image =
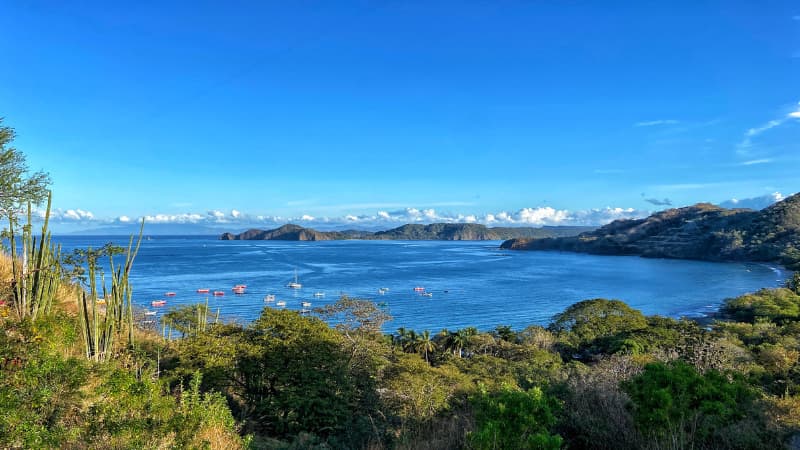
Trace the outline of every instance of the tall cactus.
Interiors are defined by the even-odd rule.
[[[132,287],[129,281],[130,272],[141,243],[144,224],[144,219],[134,248],[134,236],[131,236],[125,255],[125,264],[120,266],[115,264],[113,251],[108,251],[111,280],[111,292],[107,291],[105,275],[101,274],[99,287],[97,281],[97,259],[103,253],[90,250],[86,251],[88,272],[88,294],[84,290],[78,300],[79,313],[85,351],[87,358],[96,361],[104,361],[111,356],[116,339],[123,333],[127,333],[127,345],[131,348],[134,344],[134,325],[132,295]],[[101,298],[105,306],[97,304]],[[102,290],[102,298],[98,295]]]
[[[61,246],[53,247],[51,235],[48,229],[51,206],[52,194],[48,193],[47,207],[41,232],[38,242],[32,231],[32,208],[29,202],[27,209],[27,223],[22,227],[21,242],[21,254],[17,253],[17,245],[13,218],[9,217],[10,244],[12,256],[13,296],[13,302],[14,310],[20,319],[28,318],[35,319],[41,316],[49,314],[63,277],[60,262]]]

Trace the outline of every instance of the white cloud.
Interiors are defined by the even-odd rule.
[[[186,213],[184,214],[165,214],[145,215],[144,217],[145,223],[164,224],[172,223],[187,224],[195,224],[203,222],[207,217],[200,214],[190,213]]]
[[[800,102],[793,110],[789,112],[784,116],[778,119],[771,120],[763,125],[758,127],[751,128],[746,131],[743,139],[737,146],[737,153],[741,155],[748,155],[748,150],[752,145],[752,139],[757,136],[767,131],[780,126],[792,119],[800,119]]]
[[[773,160],[769,158],[764,158],[762,159],[750,160],[742,162],[738,165],[746,166],[762,164],[765,164],[773,162]]]
[[[88,228],[129,225],[145,219],[145,227],[149,224],[198,226],[233,231],[250,227],[263,228],[272,228],[288,223],[301,223],[305,226],[323,229],[334,229],[353,226],[370,229],[387,229],[409,223],[479,223],[491,226],[516,226],[601,225],[622,218],[637,218],[646,216],[650,212],[631,208],[610,207],[582,210],[557,209],[550,206],[521,208],[515,211],[501,211],[478,214],[439,211],[433,208],[419,208],[409,207],[393,211],[380,210],[372,214],[347,214],[339,216],[319,216],[306,213],[291,217],[248,214],[237,210],[232,210],[227,214],[218,210],[210,210],[205,213],[151,214],[136,218],[130,215],[123,215],[110,219],[98,219],[91,212],[78,209],[58,210],[50,217],[54,223],[69,224],[79,224]]]
[[[783,123],[783,120],[771,120],[764,125],[760,127],[755,128],[751,128],[746,132],[746,136],[749,137],[755,136],[780,125]]]
[[[94,220],[95,216],[92,212],[79,209],[69,209],[65,210],[58,209],[51,211],[50,220],[56,223],[61,222],[85,222]],[[35,214],[40,218],[44,218],[45,212],[44,210],[37,210]]]
[[[781,192],[775,192],[774,193],[751,198],[739,199],[734,198],[720,203],[720,206],[727,208],[747,208],[756,210],[760,210],[786,198]]]
[[[660,120],[644,121],[635,123],[634,126],[637,127],[646,127],[664,125],[672,125],[680,123],[680,121],[672,119],[662,119]]]

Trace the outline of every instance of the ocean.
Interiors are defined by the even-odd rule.
[[[485,331],[501,324],[520,329],[533,324],[546,325],[553,316],[577,301],[594,298],[619,299],[649,315],[700,317],[717,309],[724,299],[762,288],[780,286],[788,274],[777,265],[757,263],[719,263],[620,256],[603,256],[558,252],[508,251],[499,249],[500,241],[334,241],[312,242],[276,241],[221,241],[213,237],[154,236],[143,242],[131,273],[135,304],[162,313],[171,307],[205,301],[226,320],[246,323],[257,318],[264,307],[278,307],[263,300],[268,293],[285,302],[288,309],[301,310],[301,302],[312,302],[312,308],[335,302],[341,294],[382,303],[394,319],[385,326],[387,332],[402,327],[419,330],[455,329],[472,326]],[[62,236],[54,238],[67,251],[111,242],[127,246],[127,238],[116,236]],[[195,292],[199,288],[224,291],[223,298]],[[290,289],[285,286],[293,280],[296,272],[302,289]],[[248,285],[244,294],[234,294],[230,289],[237,284]],[[168,301],[165,307],[152,308],[150,302],[163,299]],[[429,296],[414,291],[420,286]],[[165,292],[175,292],[175,297],[164,297]]]

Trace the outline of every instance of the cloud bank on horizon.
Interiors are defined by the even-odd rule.
[[[751,198],[739,199],[734,198],[724,202],[720,203],[720,206],[727,208],[744,208],[758,210],[765,208],[773,204],[786,198],[786,197],[779,192],[773,192],[775,193]]]
[[[477,223],[489,226],[600,226],[619,219],[632,219],[646,217],[654,211],[631,208],[610,207],[576,210],[558,209],[548,206],[523,208],[513,212],[500,211],[495,213],[467,214],[438,211],[432,208],[421,209],[411,207],[390,211],[380,210],[373,214],[348,214],[334,217],[299,214],[295,216],[279,216],[250,214],[234,209],[227,213],[219,210],[213,210],[203,213],[155,214],[136,217],[123,215],[115,218],[98,218],[91,212],[79,209],[56,210],[51,213],[51,221],[57,229],[76,231],[91,231],[95,229],[130,229],[144,219],[146,224],[171,225],[187,230],[200,227],[207,231],[214,230],[234,231],[254,227],[274,227],[289,223],[296,223],[308,227],[323,229],[384,229],[410,223]],[[786,197],[778,191],[771,194],[750,198],[725,200],[719,205],[728,208],[739,208],[762,209]],[[649,202],[657,206],[672,206],[668,199]],[[36,211],[39,217],[43,216],[43,211]]]

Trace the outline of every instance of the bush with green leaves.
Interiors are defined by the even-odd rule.
[[[468,441],[471,448],[483,450],[508,449],[560,449],[564,439],[551,431],[557,422],[555,414],[559,406],[555,399],[546,395],[537,387],[524,391],[508,387],[505,387],[493,392],[482,390],[471,398],[471,403],[475,420],[475,429],[468,436]]]
[[[787,288],[780,288],[776,289],[762,289],[755,293],[746,294],[738,297],[726,300],[722,312],[740,322],[753,323],[760,320],[766,320],[778,323],[784,323],[800,319],[800,295]]]
[[[770,448],[776,443],[775,436],[770,433],[764,423],[756,423],[762,416],[756,393],[745,381],[741,375],[710,370],[701,374],[687,363],[680,361],[669,363],[653,363],[646,365],[643,372],[629,380],[622,382],[622,388],[630,397],[633,416],[638,429],[654,446],[665,445],[674,448],[705,448],[728,447],[723,442],[731,443],[732,434],[738,443],[732,447]],[[751,428],[758,431],[748,434],[742,431]]]

